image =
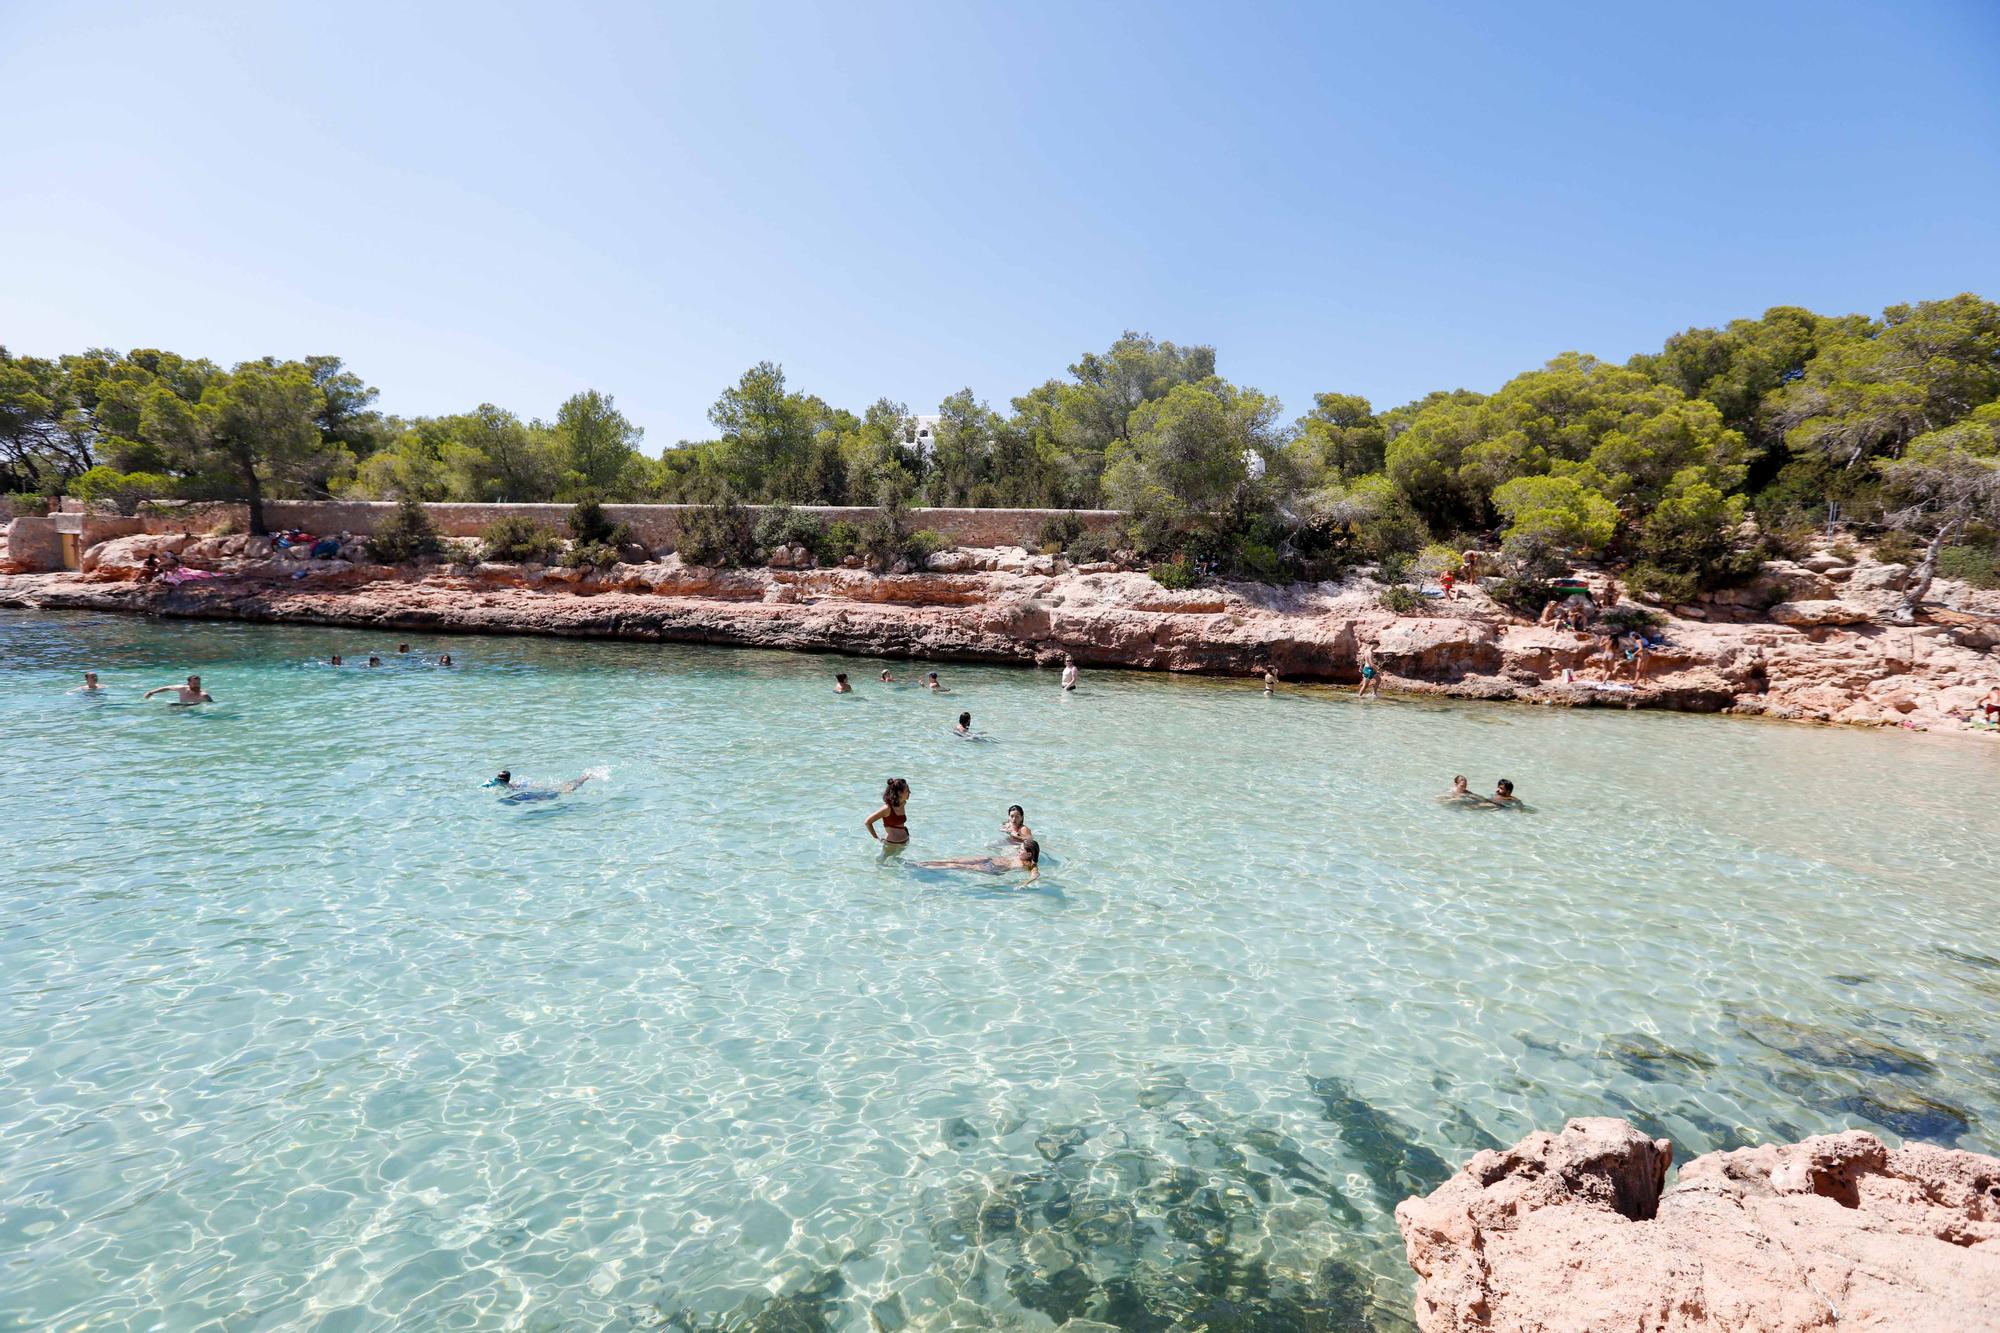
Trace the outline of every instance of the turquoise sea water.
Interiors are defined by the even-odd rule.
[[[0,1329],[1044,1329],[1078,1316],[1133,1329],[1406,1329],[1409,1282],[1388,1210],[1471,1153],[1578,1114],[1627,1114],[1693,1152],[1850,1126],[2000,1151],[1999,748],[1681,716],[1356,700],[1336,692],[1093,672],[1068,696],[1050,672],[940,666],[951,696],[874,684],[877,662],[726,650],[510,639],[441,639],[458,671],[395,661],[395,637],[365,632],[0,614]],[[1053,861],[1039,885],[914,869],[917,857],[987,851],[1008,803],[1020,802]],[[911,852],[885,862],[861,828],[889,774],[911,780]],[[1434,800],[1453,774],[1516,780],[1532,814],[1447,810]],[[558,800],[510,805],[479,785],[498,768],[553,781],[602,765],[610,777]],[[218,704],[181,710],[137,693],[198,669]],[[309,660],[374,650],[388,667],[334,671]],[[106,698],[64,694],[84,666],[104,673]],[[961,708],[993,739],[969,744],[947,733]]]

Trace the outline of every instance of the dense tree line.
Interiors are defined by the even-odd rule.
[[[0,352],[0,490],[70,494],[129,507],[150,498],[231,496],[258,505],[265,495],[533,501],[583,499],[1128,509],[1133,547],[1257,577],[1313,575],[1352,561],[1409,555],[1430,543],[1499,539],[1525,568],[1563,556],[1616,556],[1665,593],[1684,596],[1754,565],[1756,536],[1831,522],[1914,530],[1929,574],[1948,551],[1990,548],[2000,496],[2000,306],[1967,294],[1888,309],[1875,319],[1781,307],[1717,328],[1689,329],[1621,365],[1569,352],[1487,394],[1454,389],[1381,412],[1361,396],[1329,391],[1289,422],[1276,399],[1218,376],[1214,350],[1129,333],[998,410],[966,388],[942,401],[928,448],[907,405],[884,398],[856,413],[790,387],[781,366],[760,362],[722,392],[708,414],[716,436],[649,455],[608,394],[579,392],[543,422],[485,404],[459,415],[402,420],[375,411],[376,392],[332,356],[221,366],[154,350],[85,352],[49,360]]]

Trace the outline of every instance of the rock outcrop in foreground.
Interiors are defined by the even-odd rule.
[[[1620,1119],[1572,1119],[1559,1134],[1536,1132],[1508,1150],[1481,1152],[1434,1193],[1399,1204],[1395,1216],[1419,1282],[1416,1317],[1423,1333],[1735,1330],[1787,1333],[1792,1330],[1871,1329],[1960,1333],[2000,1327],[2000,1159],[1920,1144],[1893,1149],[1858,1131],[1698,1157],[1663,1191],[1672,1149]]]

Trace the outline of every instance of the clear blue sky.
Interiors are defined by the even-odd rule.
[[[780,360],[794,384],[856,409],[885,394],[923,411],[966,384],[998,406],[1129,328],[1218,347],[1222,372],[1304,409],[1316,390],[1358,391],[1386,407],[1441,386],[1487,389],[1567,348],[1620,359],[1679,330],[1794,302],[1835,314],[1968,290],[2000,298],[2000,4],[1851,2],[1630,5],[620,4],[106,5],[0,0],[0,342],[25,353],[155,345],[228,362],[260,354],[342,354],[403,414],[464,410],[484,400],[543,417],[579,387],[608,390],[658,447],[709,434],[704,411],[756,359]]]

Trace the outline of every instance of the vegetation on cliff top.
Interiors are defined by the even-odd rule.
[[[883,556],[909,548],[901,514],[908,504],[1128,509],[1127,547],[1249,577],[1296,577],[1473,538],[1500,537],[1530,572],[1561,554],[1624,558],[1640,586],[1679,596],[1739,576],[1756,558],[1742,534],[1749,514],[1767,536],[1837,520],[1913,531],[1923,568],[1992,572],[2000,484],[2000,305],[1969,295],[1832,318],[1794,307],[1681,334],[1621,365],[1569,352],[1487,394],[1451,389],[1381,412],[1361,396],[1328,391],[1290,422],[1275,399],[1217,375],[1215,350],[1129,333],[997,411],[967,388],[939,403],[933,442],[921,448],[909,408],[884,398],[857,414],[790,387],[781,366],[762,362],[721,393],[709,414],[717,438],[642,454],[642,433],[596,390],[575,394],[546,422],[484,404],[460,415],[402,420],[375,411],[376,391],[334,357],[249,361],[231,369],[157,350],[91,351],[48,359],[0,353],[0,492],[64,493],[130,510],[152,498],[246,498],[258,529],[265,495],[521,501],[604,499],[702,502],[709,509],[695,536],[723,557],[766,544],[731,507],[745,502],[876,505],[884,516],[833,545]],[[1051,535],[1094,553],[1082,530]]]

